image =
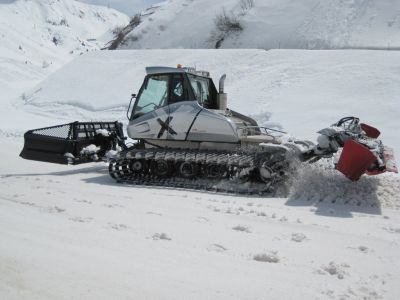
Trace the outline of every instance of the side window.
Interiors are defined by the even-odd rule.
[[[168,90],[169,75],[154,75],[149,77],[142,88],[139,96],[138,97],[133,116],[133,119],[152,111],[167,104]]]
[[[209,81],[205,79],[201,78],[200,82],[202,89],[202,102],[205,103],[209,103],[210,98],[209,87]]]
[[[200,86],[198,83],[198,82],[194,76],[189,75],[189,79],[194,93],[197,101],[198,100],[199,101],[201,97],[201,93]]]
[[[171,88],[169,104],[170,104],[182,101],[187,100],[187,93],[184,87],[184,79],[182,75],[180,74],[175,74],[172,76],[171,83]]]
[[[201,105],[205,107],[208,107],[210,100],[209,85],[209,81],[205,78],[200,77],[192,75],[189,75],[189,79],[195,95],[196,99],[199,103]]]

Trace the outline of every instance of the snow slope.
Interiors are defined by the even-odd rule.
[[[227,73],[226,88],[230,108],[243,113],[253,115],[261,124],[286,130],[295,136],[315,141],[317,131],[337,121],[341,117],[354,115],[360,117],[363,121],[381,129],[384,142],[394,147],[397,154],[400,154],[400,142],[398,138],[400,107],[398,100],[400,81],[398,74],[400,67],[400,53],[395,51],[314,51],[280,50],[267,51],[261,50],[185,50],[156,50],[106,51],[91,53],[80,57],[25,93],[25,98],[16,101],[18,109],[37,114],[44,114],[68,122],[76,119],[95,120],[125,120],[125,113],[131,93],[137,93],[145,75],[145,66],[154,65],[176,66],[177,63],[211,71],[215,83],[223,73]],[[42,125],[22,123],[23,130]],[[16,129],[14,125],[8,125],[5,121],[4,128]]]
[[[18,0],[8,4],[0,4],[0,88],[2,92],[0,96],[1,103],[18,94],[25,87],[31,86],[41,80],[67,62],[79,55],[86,52],[100,49],[112,37],[111,30],[118,26],[126,25],[129,20],[127,16],[114,10],[103,7],[85,4],[74,0]]]
[[[349,48],[400,48],[400,2],[396,0],[386,0],[382,1],[374,0],[304,0],[300,1],[284,0],[225,0],[221,1],[207,0],[168,0],[152,7],[142,13],[142,23],[134,29],[126,38],[121,48],[214,48],[220,36],[215,24],[215,19],[225,11],[231,20],[237,19],[243,30],[226,35],[220,46],[224,48],[260,48],[264,49],[285,48],[316,49]]]

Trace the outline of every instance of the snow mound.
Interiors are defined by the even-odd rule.
[[[385,174],[377,176],[362,176],[359,181],[353,182],[349,180],[335,169],[327,167],[321,164],[303,165],[297,170],[296,174],[288,184],[290,185],[288,199],[288,203],[294,204],[304,201],[310,204],[317,204],[321,202],[366,207],[400,209],[400,176],[385,173]]]
[[[260,262],[277,263],[281,260],[280,259],[277,251],[271,251],[267,253],[265,253],[257,254],[253,256],[253,259],[256,261]]]
[[[337,276],[338,279],[344,279],[345,275],[347,274],[346,269],[349,268],[349,265],[344,263],[342,264],[338,264],[332,261],[327,265],[321,267],[321,269],[331,275],[336,276]]]

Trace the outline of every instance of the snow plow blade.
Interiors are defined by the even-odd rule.
[[[345,142],[343,150],[339,160],[335,168],[342,173],[352,181],[356,181],[367,171],[368,167],[372,165],[376,160],[375,155],[366,147],[358,143],[353,140],[349,140]]]
[[[377,139],[380,135],[380,131],[377,129],[371,126],[364,123],[361,123],[360,125],[362,129],[368,137]]]
[[[78,164],[100,160],[109,150],[116,150],[118,144],[125,139],[122,128],[122,124],[117,122],[77,122],[27,131],[24,135],[24,147],[20,155],[24,159],[54,163],[65,164]]]

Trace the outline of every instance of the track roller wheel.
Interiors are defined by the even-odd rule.
[[[173,167],[167,161],[163,160],[155,160],[152,164],[152,173],[157,176],[160,177],[166,177],[172,173],[173,169]]]
[[[143,173],[141,174],[145,173],[145,172],[147,168],[147,164],[145,160],[139,160],[141,159],[135,160],[137,159],[130,161],[130,169],[133,173],[138,174]]]
[[[214,179],[222,179],[225,173],[225,167],[217,164],[211,164],[206,166],[205,171],[207,178]]]
[[[181,177],[189,179],[195,178],[198,173],[198,167],[195,163],[191,162],[182,162],[177,165],[177,167],[178,173]]]

